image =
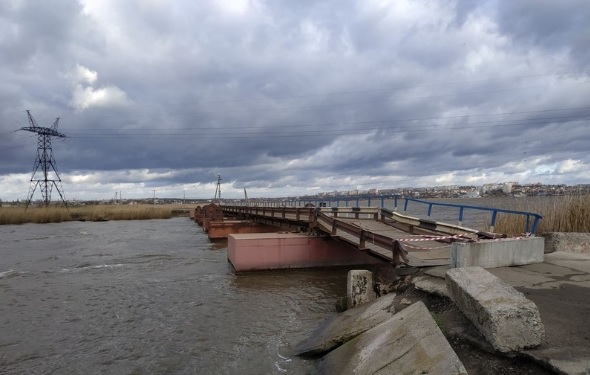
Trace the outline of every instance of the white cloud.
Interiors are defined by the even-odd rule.
[[[94,84],[96,81],[98,77],[97,71],[93,71],[85,67],[78,64],[77,64],[75,69],[74,72],[74,79],[78,82],[89,84]]]
[[[560,173],[571,173],[583,171],[588,169],[588,166],[583,163],[582,161],[578,160],[567,159],[567,160],[560,162],[557,168],[557,172]]]
[[[112,107],[125,106],[132,103],[125,92],[116,86],[112,85],[95,88],[93,87],[98,79],[98,73],[81,65],[77,64],[72,75],[74,83],[74,87],[71,100],[70,105],[77,110],[82,110],[94,107]]]

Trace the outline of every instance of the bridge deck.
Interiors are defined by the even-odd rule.
[[[445,244],[432,240],[431,241],[407,242],[402,241],[402,248],[407,251],[408,265],[416,267],[447,265],[450,263],[450,244]],[[362,229],[394,239],[399,240],[410,239],[414,240],[421,236],[413,236],[399,229],[395,228],[380,221],[370,220],[339,218],[340,221],[347,222]],[[388,261],[393,262],[392,252],[371,242],[370,235],[365,244],[366,250]],[[358,238],[351,234],[339,232],[337,237],[339,237],[347,242],[355,245],[358,244]]]
[[[330,208],[322,209],[281,207],[277,208],[233,206],[222,206],[223,213],[278,226],[293,228],[308,227],[330,236],[396,265],[402,263],[418,267],[450,264],[451,245],[449,239],[453,237],[453,241],[471,241],[476,239],[483,233],[469,228],[402,215],[378,208]],[[413,235],[396,227],[408,228],[411,233],[420,233],[423,235]],[[431,239],[438,236],[439,241]],[[387,223],[396,223],[395,227]]]

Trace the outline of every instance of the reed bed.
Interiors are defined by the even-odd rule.
[[[138,205],[131,206],[123,205],[98,205],[96,206],[78,206],[67,209],[64,207],[30,207],[25,211],[23,207],[4,207],[0,208],[0,224],[48,223],[62,222],[75,220],[80,221],[134,220],[157,219],[166,219],[173,216],[173,210],[170,206]]]
[[[541,235],[548,232],[575,232],[590,233],[590,195],[576,195],[574,196],[551,197],[541,198],[529,198],[515,199],[509,208],[515,210],[534,212],[543,216],[537,230],[536,235]],[[524,218],[513,215],[500,215],[499,213],[495,232],[513,235],[523,234],[525,227],[525,222]]]

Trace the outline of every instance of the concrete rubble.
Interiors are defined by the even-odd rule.
[[[348,310],[338,315],[335,319],[326,321],[320,324],[317,329],[312,332],[309,337],[295,346],[295,352],[299,355],[305,355],[310,356],[324,353],[361,334],[393,317],[395,313],[394,302],[396,294],[389,294],[374,301]]]
[[[356,374],[360,375],[381,374],[417,374],[444,375],[467,374],[466,370],[440,330],[427,308],[422,302],[416,302],[386,321],[351,340],[329,353],[320,362],[318,368],[318,374]]]
[[[514,288],[481,267],[467,267],[447,270],[446,280],[450,296],[452,300],[495,349],[505,353],[512,352],[540,345],[544,337],[544,327],[537,306]]]
[[[416,289],[443,297],[450,298],[447,286],[444,280],[433,276],[424,275],[416,277],[411,281]]]
[[[578,252],[574,248],[572,252],[559,251],[545,254],[543,263],[524,265],[524,266],[491,268],[487,270],[522,293],[537,305],[545,330],[545,340],[539,347],[520,350],[517,355],[530,358],[544,367],[551,369],[557,374],[584,375],[590,358],[590,324],[579,324],[586,321],[590,313],[590,255]],[[438,278],[442,284],[450,266],[423,268],[421,274]],[[487,351],[485,347],[486,343],[461,331],[461,337],[471,342],[477,342],[476,346]]]
[[[484,351],[505,353],[511,357],[528,358],[557,374],[590,375],[590,324],[585,324],[590,314],[590,256],[579,249],[582,244],[567,251],[552,251],[544,254],[544,262],[510,267],[495,267],[485,270],[480,267],[454,268],[447,266],[423,268],[414,276],[405,277],[404,283],[413,283],[416,290],[439,296],[449,295],[455,303],[452,308],[433,313],[436,318],[435,328],[442,327],[447,337],[457,337]],[[424,354],[420,348],[417,355],[413,350],[421,347],[421,338],[415,336],[420,332],[411,326],[414,318],[418,317],[418,325],[429,326],[433,321],[415,310],[428,310],[417,302],[404,309],[405,304],[412,303],[403,290],[397,290],[398,296],[391,294],[343,313],[333,321],[326,322],[298,347],[300,353],[314,355],[329,352],[319,363],[319,373],[341,373],[370,374],[378,372],[401,374],[437,373],[435,369],[422,369],[411,361]],[[464,367],[459,363],[438,373],[466,373]],[[468,368],[475,369],[473,357],[463,357]],[[456,355],[452,350],[442,356],[454,363]],[[566,241],[585,241],[587,237],[569,236]],[[403,310],[394,315],[394,305]],[[440,308],[442,302],[435,302],[434,308]],[[435,339],[426,336],[427,343]],[[410,333],[412,338],[404,337]],[[443,337],[444,344],[449,345]]]

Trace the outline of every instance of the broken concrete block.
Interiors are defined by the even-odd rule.
[[[348,308],[351,308],[372,301],[376,299],[376,294],[373,287],[373,273],[367,270],[350,270],[347,275],[347,286]]]
[[[412,281],[416,289],[422,291],[440,296],[449,298],[447,287],[444,279],[425,275],[421,276],[415,277]]]
[[[395,315],[390,319],[355,338],[324,356],[318,365],[318,374],[355,374],[359,375],[382,374],[413,374],[450,375],[467,374],[466,370],[439,328],[426,307],[422,302],[417,302]]]
[[[511,352],[539,345],[544,337],[544,329],[537,306],[522,294],[506,283],[481,267],[467,267],[447,270],[446,278],[448,290],[451,298],[458,307],[495,349],[501,352]]]
[[[304,340],[295,346],[295,352],[299,355],[317,355],[328,351],[355,337],[389,319],[395,314],[394,301],[396,294],[390,294],[380,298],[373,302],[362,305],[346,311],[342,313],[335,318],[322,323]]]

